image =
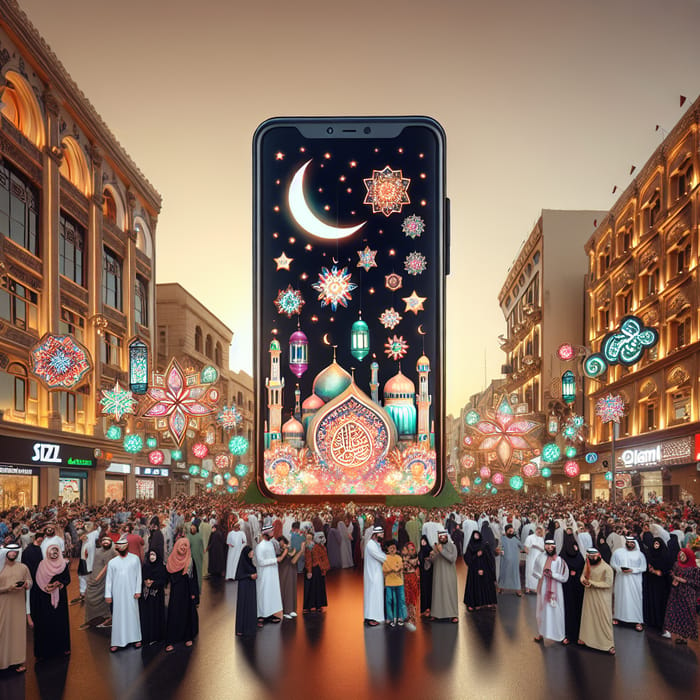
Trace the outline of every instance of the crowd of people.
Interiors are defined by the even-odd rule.
[[[110,651],[161,643],[169,653],[179,644],[191,647],[199,631],[198,606],[204,578],[215,577],[237,582],[235,634],[250,637],[266,623],[277,624],[297,617],[298,579],[303,578],[302,615],[323,614],[329,604],[325,577],[331,569],[357,569],[363,572],[365,624],[373,628],[383,623],[415,631],[418,619],[459,623],[458,560],[466,563],[466,584],[462,599],[468,613],[498,605],[499,594],[536,595],[537,643],[547,639],[567,645],[572,642],[615,654],[614,627],[618,624],[653,630],[681,644],[698,639],[697,615],[700,596],[699,539],[700,508],[689,503],[577,501],[547,494],[520,494],[485,498],[472,497],[450,508],[432,510],[349,503],[245,505],[225,496],[178,497],[165,501],[111,501],[99,506],[54,502],[45,507],[15,508],[0,514],[0,668],[25,672],[27,628],[32,628],[36,660],[71,654],[69,607],[82,606],[83,630],[93,626],[111,629]],[[78,579],[77,596],[69,600],[72,567]]]

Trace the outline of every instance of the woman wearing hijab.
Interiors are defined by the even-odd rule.
[[[303,607],[303,612],[316,611],[320,612],[328,605],[327,600],[325,576],[330,567],[326,550],[324,545],[325,537],[323,532],[317,532],[312,536],[308,532],[305,550],[305,571]]]
[[[211,526],[212,530],[207,547],[208,559],[208,574],[211,576],[216,576],[220,577],[225,575],[227,555],[228,548],[226,542],[226,537],[217,524]]]
[[[585,564],[584,558],[580,551],[578,543],[571,527],[567,528],[564,537],[560,555],[569,570],[569,579],[562,584],[564,597],[565,619],[565,639],[569,641],[579,639],[580,627],[584,593],[584,588],[580,580]]]
[[[193,640],[198,635],[198,618],[197,607],[199,603],[199,590],[197,576],[192,561],[189,540],[183,537],[177,540],[169,557],[166,565],[170,583],[170,592],[166,630],[166,652],[173,651],[175,643],[184,641],[187,647],[192,646]]]
[[[698,640],[698,632],[696,606],[696,602],[700,589],[700,568],[698,568],[694,552],[686,547],[679,551],[677,561],[673,564],[671,586],[664,623],[665,636],[669,637],[673,634],[677,635],[676,644],[687,644],[687,639]]]
[[[464,555],[464,560],[468,568],[464,597],[464,602],[469,612],[485,606],[493,606],[497,604],[495,555],[478,530],[474,530],[471,536]]]
[[[67,587],[71,580],[68,562],[63,557],[59,545],[53,544],[47,548],[46,556],[39,564],[36,575],[37,592],[34,599],[35,605],[32,610],[34,625],[34,654],[38,661],[60,655],[69,655],[71,650],[67,593]]]
[[[168,578],[168,573],[158,550],[150,549],[146,555],[142,567],[142,594],[139,600],[139,606],[142,636],[142,643],[151,644],[165,640],[165,588]]]
[[[235,579],[238,583],[237,588],[236,615],[235,632],[237,636],[254,636],[257,626],[262,627],[262,623],[257,624],[257,599],[256,586],[257,572],[253,560],[254,553],[250,546],[245,545],[242,550],[238,561]]]
[[[612,556],[612,552],[607,542],[606,536],[604,530],[600,530],[596,538],[596,548],[605,562],[609,564]]]
[[[432,560],[429,556],[433,550],[428,541],[427,537],[423,535],[420,540],[419,560],[420,566],[420,610],[422,616],[429,616],[432,598],[432,587],[433,579]]]
[[[663,629],[665,613],[671,586],[671,570],[673,566],[673,560],[669,554],[667,546],[661,537],[653,537],[646,553],[647,570],[643,575],[643,616],[645,625],[659,630]]]
[[[404,587],[405,599],[408,615],[408,624],[415,626],[417,619],[417,611],[420,604],[420,563],[418,553],[415,546],[412,541],[408,541],[401,550],[403,561]]]

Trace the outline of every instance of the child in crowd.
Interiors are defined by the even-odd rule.
[[[397,624],[402,627],[407,616],[403,582],[403,559],[397,552],[397,546],[395,540],[389,540],[385,546],[387,555],[382,567],[384,572],[386,617],[389,623],[393,628]]]

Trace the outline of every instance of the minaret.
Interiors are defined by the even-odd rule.
[[[273,339],[270,344],[271,365],[270,366],[270,377],[266,379],[266,385],[268,396],[268,401],[267,405],[268,409],[270,445],[273,445],[281,441],[282,406],[282,391],[284,387],[284,380],[281,376],[280,362],[281,348],[279,341],[277,339]]]
[[[370,366],[371,371],[370,384],[371,393],[371,397],[374,402],[379,405],[378,392],[379,383],[378,378],[378,370],[379,366],[377,362],[373,361]]]
[[[419,443],[427,447],[429,446],[430,434],[430,414],[429,410],[431,403],[431,397],[428,392],[428,377],[430,370],[430,363],[428,358],[424,354],[417,360],[417,368],[419,379],[418,393],[416,394],[417,414],[417,438]]]
[[[294,394],[295,394],[295,401],[294,416],[297,420],[301,420],[301,391],[298,383],[297,382]]]

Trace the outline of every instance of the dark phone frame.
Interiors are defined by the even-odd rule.
[[[435,354],[441,370],[435,374],[435,397],[439,403],[439,410],[434,411],[437,466],[435,486],[425,496],[435,496],[442,490],[446,476],[444,434],[445,412],[445,359],[446,277],[449,272],[449,201],[446,196],[446,136],[443,128],[434,118],[423,116],[392,116],[388,117],[275,117],[266,120],[259,125],[253,135],[253,186],[252,190],[253,224],[252,259],[253,271],[253,365],[255,404],[255,447],[256,453],[255,476],[257,487],[264,496],[280,502],[309,502],[334,501],[375,502],[390,497],[403,497],[395,494],[382,494],[378,496],[345,494],[288,496],[271,493],[264,482],[264,449],[262,392],[264,370],[261,349],[263,345],[261,321],[262,276],[261,243],[259,235],[259,224],[262,218],[262,203],[257,195],[261,182],[261,155],[263,139],[272,129],[295,127],[305,139],[324,139],[373,140],[379,138],[397,138],[406,127],[422,126],[431,130],[436,138],[439,169],[437,183],[436,200],[443,203],[438,209],[439,230],[443,233],[438,240],[438,268],[436,274],[437,310],[435,316],[438,339]]]

